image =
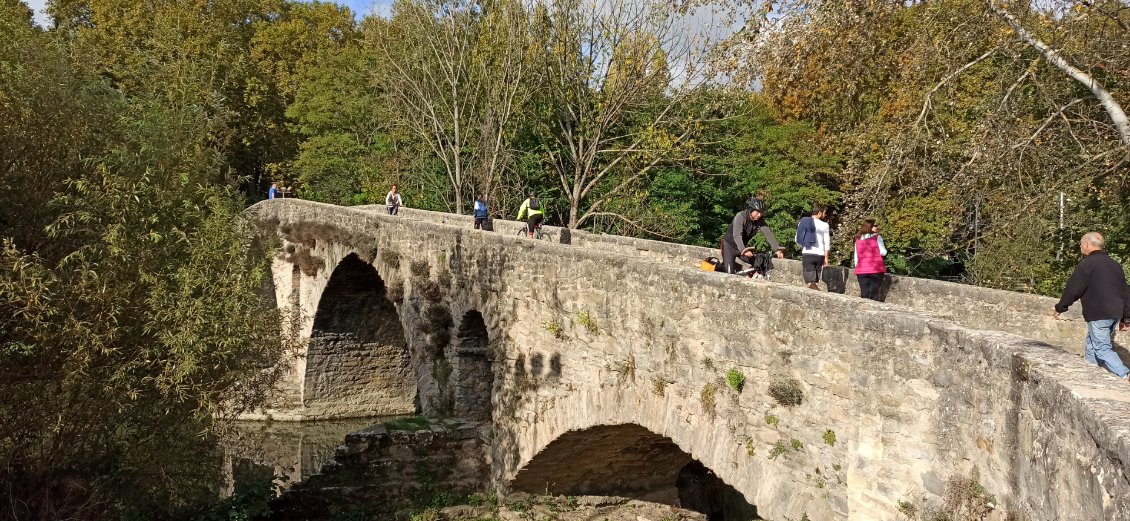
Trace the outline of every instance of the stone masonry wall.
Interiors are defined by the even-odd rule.
[[[672,262],[650,262],[612,248],[581,248],[289,199],[256,205],[251,214],[280,229],[317,228],[337,259],[361,251],[391,288],[403,288],[397,306],[412,353],[428,350],[428,306],[443,306],[453,318],[480,311],[488,333],[495,374],[491,470],[495,483],[505,488],[527,469],[569,469],[583,453],[564,458],[542,450],[565,435],[599,426],[636,425],[667,438],[745,496],[765,518],[897,519],[900,500],[924,506],[940,503],[947,479],[972,477],[998,498],[992,519],[1130,519],[1130,480],[1123,462],[1130,461],[1130,394],[1124,383],[1056,348],[1006,333],[979,331],[896,304],[877,304],[842,295],[697,271]],[[791,380],[804,392],[801,404],[786,407],[773,398],[771,389]],[[418,386],[440,396],[450,388],[417,367]],[[729,369],[745,374],[746,386],[736,391],[724,381]],[[412,263],[423,263],[428,276],[411,275]],[[439,330],[459,331],[449,318]]]
[[[343,519],[392,519],[394,513],[409,507],[429,504],[438,493],[456,497],[486,490],[489,482],[484,435],[478,424],[448,420],[434,420],[421,422],[396,422],[368,427],[346,435],[344,444],[337,448],[333,458],[319,473],[297,484],[274,502],[270,519],[274,521],[294,520],[309,521]]]

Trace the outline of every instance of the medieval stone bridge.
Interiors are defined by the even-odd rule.
[[[501,488],[567,494],[608,493],[663,498],[687,464],[699,461],[768,519],[900,519],[899,502],[921,508],[942,502],[946,481],[968,477],[995,496],[994,519],[1130,520],[1130,388],[1076,356],[1083,322],[1050,319],[1051,299],[932,281],[892,279],[885,304],[799,286],[796,262],[782,261],[772,283],[697,271],[706,249],[554,229],[548,242],[514,237],[519,224],[498,222],[494,233],[471,230],[468,217],[408,210],[393,218],[377,208],[348,208],[296,200],[274,200],[251,207],[249,215],[283,242],[274,267],[274,295],[307,342],[275,404],[261,414],[284,420],[409,413],[476,418],[494,423],[489,458],[495,484]],[[746,377],[740,390],[726,383],[730,370]],[[830,288],[854,294],[849,280]]]

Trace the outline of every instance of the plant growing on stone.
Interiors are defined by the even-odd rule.
[[[803,449],[804,445],[803,444],[800,440],[794,438],[790,440],[790,444],[791,448],[795,451],[799,451]]]
[[[796,406],[801,404],[803,400],[803,392],[800,382],[793,378],[777,378],[769,385],[768,394],[779,404],[788,407]]]
[[[825,431],[823,438],[825,443],[830,446],[834,446],[837,440],[835,432],[830,429]]]
[[[756,448],[752,439],[746,441],[746,450],[747,456],[751,457],[755,456]]]
[[[711,371],[715,370],[715,365],[712,359],[708,357],[704,357],[701,362],[704,368]]]
[[[655,377],[652,381],[652,390],[655,395],[659,397],[665,397],[665,388],[667,384],[666,380],[660,377]]]
[[[430,273],[430,267],[426,261],[419,260],[415,260],[410,263],[410,271],[413,276],[419,278],[427,278]]]
[[[945,493],[943,497],[943,509],[952,521],[980,521],[994,509],[996,500],[995,496],[988,493],[981,484],[970,478],[958,476],[949,479],[946,484]]]
[[[578,323],[584,327],[588,332],[595,335],[599,333],[599,327],[594,318],[586,311],[582,311],[577,314]]]
[[[726,375],[727,384],[734,390],[739,393],[741,392],[744,386],[745,380],[744,374],[736,369],[730,369]]]
[[[776,427],[780,422],[779,418],[771,414],[766,413],[765,417],[765,421],[768,425]]]
[[[380,250],[379,257],[380,261],[390,267],[394,268],[398,268],[400,264],[400,255],[396,250],[387,248]]]
[[[903,500],[899,500],[897,504],[898,511],[908,519],[912,520],[916,518],[918,511],[917,507],[913,503]]]
[[[715,385],[707,383],[703,388],[700,394],[700,402],[705,413],[712,418],[716,415],[715,389]]]
[[[788,446],[782,440],[778,440],[771,448],[769,454],[769,459],[775,459],[780,456],[789,452],[790,450]]]
[[[553,321],[547,322],[543,326],[545,330],[555,338],[560,339],[564,338],[563,328],[560,322],[555,319]]]

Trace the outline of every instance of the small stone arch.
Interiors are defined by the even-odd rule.
[[[455,387],[455,416],[480,421],[491,420],[494,379],[493,359],[490,349],[489,335],[484,318],[480,312],[472,310],[464,314],[458,329],[454,351],[455,359],[454,381]]]
[[[314,318],[307,355],[303,391],[303,403],[307,417],[356,417],[385,414],[403,414],[415,412],[416,385],[409,351],[400,318],[394,305],[387,298],[385,284],[373,266],[352,253],[344,258],[333,271],[321,296]]]
[[[509,484],[513,490],[537,494],[581,495],[612,495],[676,505],[706,514],[709,520],[757,519],[757,511],[741,494],[668,438],[636,424],[596,425],[586,429],[566,432],[552,441],[521,469]]]

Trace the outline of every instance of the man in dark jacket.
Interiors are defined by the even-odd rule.
[[[737,213],[730,225],[722,241],[722,259],[726,273],[736,273],[741,270],[736,259],[740,256],[745,257],[747,262],[752,263],[753,255],[753,250],[745,245],[759,230],[763,233],[772,250],[778,258],[783,258],[783,249],[779,246],[773,233],[764,220],[765,210],[765,204],[761,199],[753,198],[747,202],[747,208]]]
[[[1103,236],[1095,231],[1084,235],[1079,245],[1084,258],[1077,266],[1068,282],[1060,300],[1055,306],[1055,317],[1066,311],[1075,302],[1081,299],[1083,316],[1087,323],[1088,331],[1085,343],[1084,357],[1088,362],[1102,366],[1120,378],[1128,378],[1130,371],[1113,350],[1112,338],[1116,325],[1123,321],[1123,330],[1130,319],[1130,288],[1127,284],[1124,272],[1119,263],[1109,257],[1103,249],[1104,241]]]

